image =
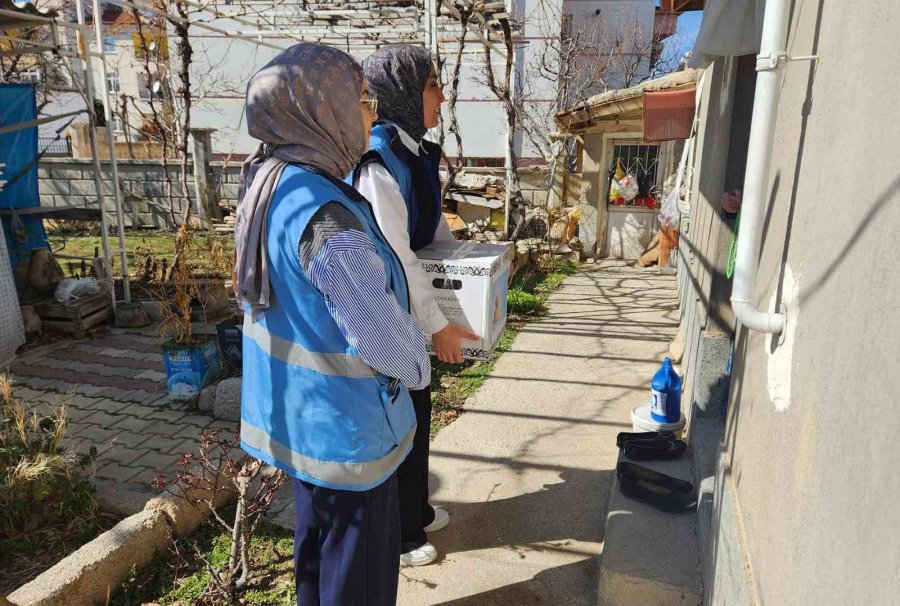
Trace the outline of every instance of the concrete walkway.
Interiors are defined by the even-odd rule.
[[[622,262],[607,262],[586,268],[566,280],[564,287],[550,298],[550,314],[526,326],[481,389],[466,403],[466,413],[432,441],[433,501],[451,512],[451,526],[430,538],[445,555],[433,566],[401,570],[399,605],[406,606],[431,604],[485,606],[597,604],[598,564],[617,453],[615,434],[630,428],[630,407],[649,398],[649,382],[678,327],[674,278],[657,275],[656,270],[637,270]]]

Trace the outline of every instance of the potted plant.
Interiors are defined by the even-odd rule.
[[[199,259],[214,263],[217,256],[222,256],[221,245],[207,238],[204,246],[198,246],[189,224],[186,220],[177,232],[171,269],[154,290],[155,297],[159,305],[161,319],[159,331],[161,336],[166,339],[163,344],[163,359],[167,376],[167,386],[170,397],[175,400],[190,400],[197,396],[202,388],[216,380],[221,373],[221,362],[216,340],[204,331],[198,334],[194,329],[194,316],[199,308],[199,320],[205,328],[207,321],[206,305],[208,300],[203,283],[198,277]]]

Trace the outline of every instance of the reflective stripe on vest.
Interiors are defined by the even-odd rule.
[[[243,333],[257,344],[261,350],[271,357],[287,364],[313,370],[326,375],[356,378],[363,378],[375,376],[371,368],[363,362],[361,358],[347,354],[335,353],[317,353],[308,351],[299,344],[272,334],[258,322],[253,322],[247,315],[243,327]]]
[[[394,471],[407,455],[411,447],[416,431],[415,425],[392,451],[379,459],[363,462],[347,462],[323,461],[306,456],[275,440],[265,431],[242,420],[240,433],[242,445],[255,449],[274,458],[278,462],[289,465],[293,469],[310,476],[315,484],[365,486],[374,486],[380,484],[384,478]]]

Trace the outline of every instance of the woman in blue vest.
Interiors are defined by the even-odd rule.
[[[246,452],[293,475],[296,507],[295,567],[298,601],[301,605],[395,604],[397,589],[400,526],[396,470],[411,448],[417,426],[409,391],[430,383],[430,366],[423,333],[409,313],[409,296],[402,266],[378,228],[369,204],[344,181],[365,150],[378,103],[368,95],[362,69],[351,57],[335,49],[306,42],[287,49],[254,75],[247,88],[246,115],[249,134],[263,143],[244,165],[236,229],[235,289],[244,308],[241,446]]]
[[[372,54],[363,63],[371,94],[379,101],[379,119],[371,133],[370,148],[355,173],[355,183],[360,192],[372,203],[378,223],[403,265],[408,282],[413,313],[427,334],[431,334],[436,356],[443,362],[462,363],[461,340],[479,338],[467,329],[448,322],[435,301],[432,288],[414,253],[436,240],[454,240],[442,212],[438,170],[442,148],[423,138],[427,130],[438,125],[444,96],[438,84],[430,53],[425,48],[400,45],[387,47]],[[428,541],[427,533],[440,530],[449,524],[449,513],[433,508],[428,501],[428,468],[431,403],[430,388],[412,391],[418,427],[412,451],[398,471],[401,518],[402,565],[427,565],[436,559],[438,550]]]

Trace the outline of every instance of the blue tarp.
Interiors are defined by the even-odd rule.
[[[40,206],[37,169],[38,146],[37,141],[37,127],[33,126],[0,135],[0,163],[5,164],[0,173],[6,184],[0,191],[0,209],[33,208]],[[22,215],[17,217],[2,217],[2,225],[11,262],[14,268],[20,258],[30,256],[32,250],[48,246],[41,215]],[[35,120],[37,116],[34,86],[30,84],[0,84],[0,127]]]

